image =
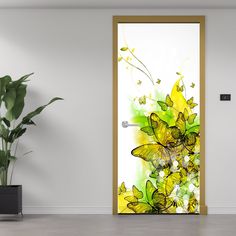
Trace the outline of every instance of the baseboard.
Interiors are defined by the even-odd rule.
[[[229,206],[208,206],[208,214],[236,214],[236,206],[231,206],[233,207]]]
[[[82,206],[23,206],[23,214],[111,214],[112,212],[112,208],[110,207],[100,207],[94,206],[90,207]]]
[[[23,213],[26,214],[112,214],[112,207],[108,206],[58,206],[23,206]],[[236,206],[230,207],[231,206],[224,207],[226,206],[208,206],[208,214],[236,214]]]

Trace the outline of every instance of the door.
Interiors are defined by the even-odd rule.
[[[114,102],[114,113],[113,120],[114,124],[113,169],[114,178],[113,185],[113,213],[118,214],[206,214],[204,191],[205,186],[204,177],[204,17],[192,16],[188,17],[176,16],[139,16],[122,16],[113,18],[113,44]]]

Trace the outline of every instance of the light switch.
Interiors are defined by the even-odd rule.
[[[230,101],[231,99],[231,94],[220,94],[220,100],[223,101]]]

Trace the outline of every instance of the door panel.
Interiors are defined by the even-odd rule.
[[[202,63],[202,27],[201,22],[188,18],[169,17],[156,17],[150,18],[140,17],[118,17],[114,24],[114,166],[114,213],[123,214],[199,214],[201,206],[205,205],[202,198],[204,192],[202,179],[200,187],[200,173],[204,164],[204,131],[204,110],[200,107],[204,107],[202,82],[203,78]]]

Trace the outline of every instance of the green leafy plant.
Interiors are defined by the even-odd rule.
[[[27,83],[29,80],[29,78],[33,73],[26,75],[17,80],[12,80],[12,78],[8,75],[0,78],[0,112],[1,110],[0,119],[0,137],[1,141],[0,154],[0,179],[1,185],[8,185],[9,167],[11,163],[16,161],[16,151],[19,138],[26,132],[27,126],[32,125],[36,125],[32,119],[39,114],[49,105],[54,102],[58,100],[62,100],[62,98],[56,97],[52,99],[46,104],[37,108],[20,119],[22,113],[25,105],[25,97],[27,93]],[[15,151],[13,155],[12,151],[13,144],[16,144]],[[11,185],[11,178],[10,183]]]

